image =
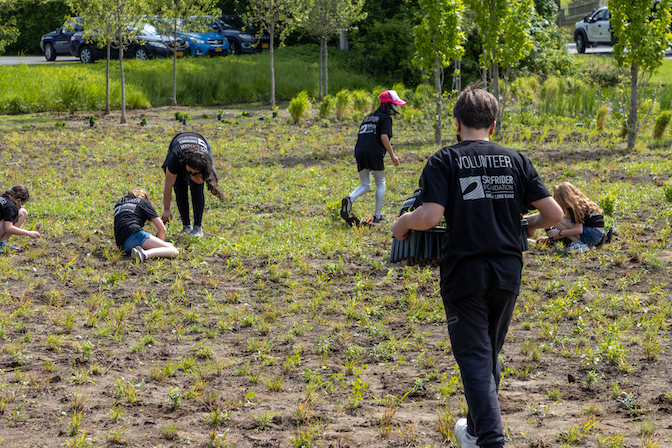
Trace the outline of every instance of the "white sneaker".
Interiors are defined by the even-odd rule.
[[[190,236],[198,238],[200,238],[204,236],[204,234],[201,226],[193,226],[193,228],[190,233]]]
[[[187,236],[191,234],[192,230],[192,226],[190,225],[184,225],[182,229],[178,234],[178,238],[183,236]]]
[[[148,258],[147,254],[141,246],[136,246],[131,250],[131,254],[130,254],[133,259],[137,261],[142,262],[146,261]]]
[[[585,252],[590,251],[590,247],[584,243],[580,241],[575,241],[570,244],[566,251],[568,253],[581,253]]]
[[[467,418],[462,418],[457,421],[455,425],[454,432],[455,438],[458,444],[462,448],[479,448],[476,444],[476,438],[468,434],[467,429]]]

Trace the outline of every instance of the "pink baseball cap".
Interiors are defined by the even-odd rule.
[[[399,96],[395,90],[386,90],[379,95],[380,103],[390,102],[397,105],[405,105],[407,101],[403,101]]]

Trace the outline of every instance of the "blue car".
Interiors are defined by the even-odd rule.
[[[194,32],[181,34],[180,36],[188,47],[187,53],[193,56],[202,56],[229,55],[232,51],[228,40],[219,34],[213,33],[199,33]]]

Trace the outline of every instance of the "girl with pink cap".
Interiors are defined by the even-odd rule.
[[[377,110],[366,116],[360,126],[357,142],[355,148],[355,157],[360,180],[360,184],[346,197],[342,199],[341,216],[350,226],[359,225],[359,220],[351,214],[354,201],[370,190],[370,177],[372,173],[376,185],[375,194],[375,208],[373,217],[366,222],[375,226],[387,221],[382,217],[382,211],[385,192],[385,180],[384,155],[388,153],[394,165],[398,166],[400,162],[395,154],[390,142],[392,136],[392,116],[399,113],[399,106],[407,104],[399,96],[395,90],[386,90],[379,95],[380,105]]]

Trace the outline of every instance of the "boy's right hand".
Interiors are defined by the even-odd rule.
[[[161,219],[164,224],[169,222],[171,220],[173,216],[170,210],[164,210],[162,214]]]
[[[399,166],[400,162],[398,157],[395,155],[394,155],[390,157],[392,161],[395,166]]]
[[[31,238],[35,239],[40,238],[41,235],[40,234],[38,231],[30,231],[28,235]]]

